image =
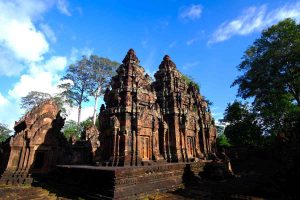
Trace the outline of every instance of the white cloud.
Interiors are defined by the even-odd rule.
[[[195,34],[197,35],[192,38],[186,41],[186,45],[189,46],[194,44],[198,42],[202,39],[205,38],[205,30],[202,30],[198,32]]]
[[[183,69],[186,69],[184,70],[198,66],[200,63],[199,61],[196,61],[192,62],[183,64]]]
[[[174,41],[172,42],[168,45],[168,49],[169,47],[170,49],[176,46],[177,42],[178,41]]]
[[[22,59],[26,61],[38,61],[43,59],[42,55],[49,50],[49,46],[44,36],[41,32],[36,30],[34,26],[29,19],[21,21],[16,20],[12,20],[2,24],[0,21],[0,30],[2,30],[0,33],[0,40],[3,46],[5,46],[10,49],[14,52],[16,57]]]
[[[24,111],[19,108],[20,102],[18,101],[13,101],[15,102],[7,101],[9,102],[4,105],[6,106],[0,106],[0,114],[1,112],[0,118],[0,122],[6,124],[7,124],[9,129],[13,130],[14,124],[14,122],[18,120],[23,113],[24,115]]]
[[[58,0],[57,3],[57,7],[61,13],[67,15],[67,16],[71,16],[71,13],[68,8],[68,2],[65,0]]]
[[[82,108],[81,112],[81,116],[80,121],[83,121],[90,117],[92,117],[93,113],[93,106],[88,106],[90,107],[86,107]],[[68,115],[67,120],[72,120],[77,121],[78,119],[78,108],[72,108],[70,111],[70,115]]]
[[[219,112],[213,112],[211,113],[215,120],[217,121],[223,118],[223,113]]]
[[[36,91],[43,92],[51,94],[53,94],[56,92],[56,88],[53,84],[53,79],[54,79],[53,75],[49,72],[41,71],[41,72],[33,74],[26,74],[22,75],[19,81],[14,86],[12,90],[9,90],[9,95],[17,99],[27,95],[30,91]]]
[[[25,70],[25,65],[21,62],[19,62],[17,58],[14,55],[12,51],[6,48],[4,48],[0,46],[0,77],[1,75],[8,76],[12,76],[20,74],[20,73],[24,68]]]
[[[42,17],[40,16],[51,7],[54,1],[55,0],[47,0],[43,1],[37,0],[12,0],[10,1],[0,1],[0,75],[10,76],[19,74],[30,63],[44,60],[43,55],[49,51],[49,45],[44,34],[35,27],[34,22]]]
[[[8,102],[8,101],[1,93],[0,91],[0,106],[3,106],[7,104]]]
[[[33,90],[50,93],[52,95],[58,92],[57,85],[60,79],[60,72],[66,67],[68,59],[64,56],[53,55],[49,58],[45,59],[45,57],[49,57],[49,53],[50,45],[47,40],[54,42],[57,40],[54,32],[49,25],[43,23],[43,14],[59,1],[56,0],[2,0],[0,3],[0,75],[9,76],[18,75],[22,72],[25,72],[6,94],[0,93],[0,122],[8,124],[12,130],[15,120],[19,119],[24,112],[20,107],[20,99]],[[66,1],[60,1],[60,11],[68,14]],[[89,49],[84,49],[80,52],[90,53]],[[37,28],[35,24],[41,24]]]
[[[194,20],[199,19],[202,13],[202,6],[198,4],[199,5],[191,5],[186,7],[182,7],[180,10],[180,12],[179,16],[181,19],[190,20]]]
[[[208,44],[220,42],[230,39],[233,35],[247,35],[254,32],[259,31],[286,18],[293,18],[299,21],[300,19],[300,3],[299,1],[293,4],[286,4],[280,8],[275,9],[270,11],[267,10],[267,6],[264,5],[259,7],[251,7],[243,11],[242,15],[233,20],[227,22],[223,22],[219,27],[213,34],[211,38],[208,42]]]
[[[92,49],[87,47],[81,48],[83,49],[78,49],[74,47],[72,47],[71,52],[71,54],[68,61],[68,64],[75,63],[78,59],[82,59],[80,58],[85,55],[86,56],[91,56],[89,55],[93,54],[94,49]]]
[[[53,56],[48,60],[42,63],[37,64],[33,64],[30,66],[29,73],[21,75],[20,79],[9,92],[9,95],[14,98],[17,99],[27,95],[31,91],[38,91],[48,93],[52,95],[58,92],[56,85],[60,78],[56,73],[63,70],[67,64],[67,58],[60,56]]]
[[[186,42],[186,45],[190,46],[191,45],[195,43],[200,39],[198,38],[194,38],[189,40]]]
[[[48,60],[47,61],[44,65],[44,66],[41,67],[45,68],[43,69],[49,72],[53,72],[54,73],[58,71],[61,71],[66,67],[67,63],[67,58],[63,56],[54,56],[52,57]]]
[[[0,49],[11,52],[15,58],[20,59],[28,62],[41,60],[43,54],[47,52],[49,48],[48,44],[44,36],[41,32],[36,29],[32,22],[30,16],[30,12],[27,16],[23,13],[25,12],[21,6],[16,4],[8,3],[4,2],[0,2]],[[3,57],[0,58],[3,59]]]
[[[40,27],[43,32],[46,36],[51,42],[56,42],[57,39],[55,34],[54,32],[49,25],[43,23],[39,25],[41,26]]]
[[[141,66],[143,66],[145,70],[145,74],[146,73],[152,77],[154,77],[155,70],[152,70],[152,68],[154,65],[155,58],[157,53],[155,49],[152,49],[147,55],[147,57],[145,59],[141,60]]]

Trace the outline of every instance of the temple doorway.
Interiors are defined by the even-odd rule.
[[[140,142],[141,147],[140,150],[141,154],[141,158],[144,160],[149,160],[150,158],[150,142],[149,137],[143,137],[142,135]]]

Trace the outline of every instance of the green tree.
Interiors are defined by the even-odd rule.
[[[0,123],[0,142],[4,142],[8,137],[9,139],[9,135],[12,131],[9,129],[8,128],[6,124]]]
[[[26,110],[27,111],[31,110],[33,107],[37,106],[46,100],[47,100],[53,97],[50,94],[42,92],[36,91],[30,91],[27,95],[21,98],[21,108]]]
[[[90,117],[80,123],[81,137],[81,139],[84,139],[85,141],[86,137],[86,130],[92,126],[93,124],[93,117]]]
[[[61,95],[63,94],[57,94],[53,96],[47,93],[36,91],[30,91],[27,95],[21,98],[21,108],[26,110],[26,112],[30,111],[33,107],[37,106],[43,102],[50,99],[54,100],[60,108],[61,109],[61,113],[66,116],[67,115],[66,113],[67,111],[65,107],[66,105],[70,105],[70,102]]]
[[[66,122],[62,130],[62,131],[64,135],[68,140],[73,136],[75,136],[77,139],[81,136],[78,134],[77,127],[78,129],[77,124],[76,122],[72,120],[70,120],[66,121]]]
[[[58,86],[64,90],[62,93],[64,96],[72,102],[72,104],[78,107],[78,112],[77,127],[78,135],[80,132],[80,121],[81,115],[82,103],[87,102],[90,100],[88,98],[90,94],[89,92],[95,87],[95,82],[91,79],[93,71],[92,71],[90,63],[87,57],[83,55],[83,58],[75,63],[70,65],[67,70],[66,75],[60,79],[64,82]]]
[[[115,72],[115,70],[120,64],[107,58],[99,57],[96,55],[92,55],[88,58],[88,62],[93,72],[91,77],[92,81],[96,84],[93,84],[93,89],[92,87],[90,92],[94,99],[93,121],[94,126],[96,123],[96,118],[97,114],[96,113],[98,106],[98,101],[99,97],[103,95],[105,91],[105,89],[109,86],[109,82],[112,76]]]
[[[243,74],[233,82],[233,86],[237,85],[239,87],[238,91],[238,95],[245,99],[250,98],[254,98],[253,105],[254,110],[258,113],[262,121],[265,130],[271,133],[286,132],[293,129],[295,128],[295,124],[299,124],[300,102],[300,25],[291,19],[286,19],[263,31],[261,37],[256,40],[245,52],[241,63],[238,68]],[[297,120],[292,123],[286,124],[289,119]]]
[[[218,147],[222,148],[226,148],[231,147],[231,145],[228,139],[225,134],[221,134],[217,136],[216,142]]]
[[[228,104],[224,114],[224,120],[230,124],[225,128],[224,134],[229,141],[229,143],[235,146],[257,146],[261,145],[262,139],[262,132],[260,127],[256,119],[255,114],[250,111],[247,104],[243,104],[239,101],[235,101],[231,104]]]
[[[79,133],[78,130],[77,123],[73,120],[68,120],[65,124],[62,130],[62,131],[67,139],[69,139],[73,136],[75,136],[76,139],[82,138],[80,139],[85,139],[85,133],[86,129],[92,126],[93,124],[93,122],[92,117],[90,117],[85,120],[81,122],[80,123]]]
[[[220,124],[217,124],[215,125],[217,129],[217,136],[216,141],[218,149],[219,148],[226,148],[231,147],[231,145],[228,139],[224,133],[225,129],[225,126]]]
[[[224,114],[224,121],[225,121],[231,124],[237,124],[235,123],[241,122],[247,118],[248,118],[250,114],[249,109],[247,103],[243,104],[242,102],[236,100],[231,104],[229,103],[226,108]]]

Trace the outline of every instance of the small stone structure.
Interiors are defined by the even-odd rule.
[[[0,180],[1,183],[30,183],[32,179],[29,174],[36,173],[46,173],[50,171],[59,163],[64,163],[63,159],[63,150],[65,145],[62,141],[66,141],[62,136],[60,130],[64,124],[64,119],[60,117],[60,110],[54,101],[49,100],[34,108],[29,112],[14,125],[15,135],[10,140],[10,154],[6,170],[5,171]]]

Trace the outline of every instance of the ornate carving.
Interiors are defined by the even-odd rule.
[[[14,127],[15,131],[15,135],[11,138],[10,143],[11,152],[7,166],[7,171],[11,172],[19,170],[25,173],[44,173],[49,171],[54,168],[58,161],[64,157],[64,153],[63,149],[67,142],[60,132],[60,130],[64,123],[64,119],[60,117],[60,110],[56,103],[51,100],[47,100],[31,110],[31,111],[27,113],[17,122],[16,122]],[[20,183],[27,180],[14,180],[13,174],[11,177],[7,176],[8,180],[1,180],[0,182],[18,181]]]

